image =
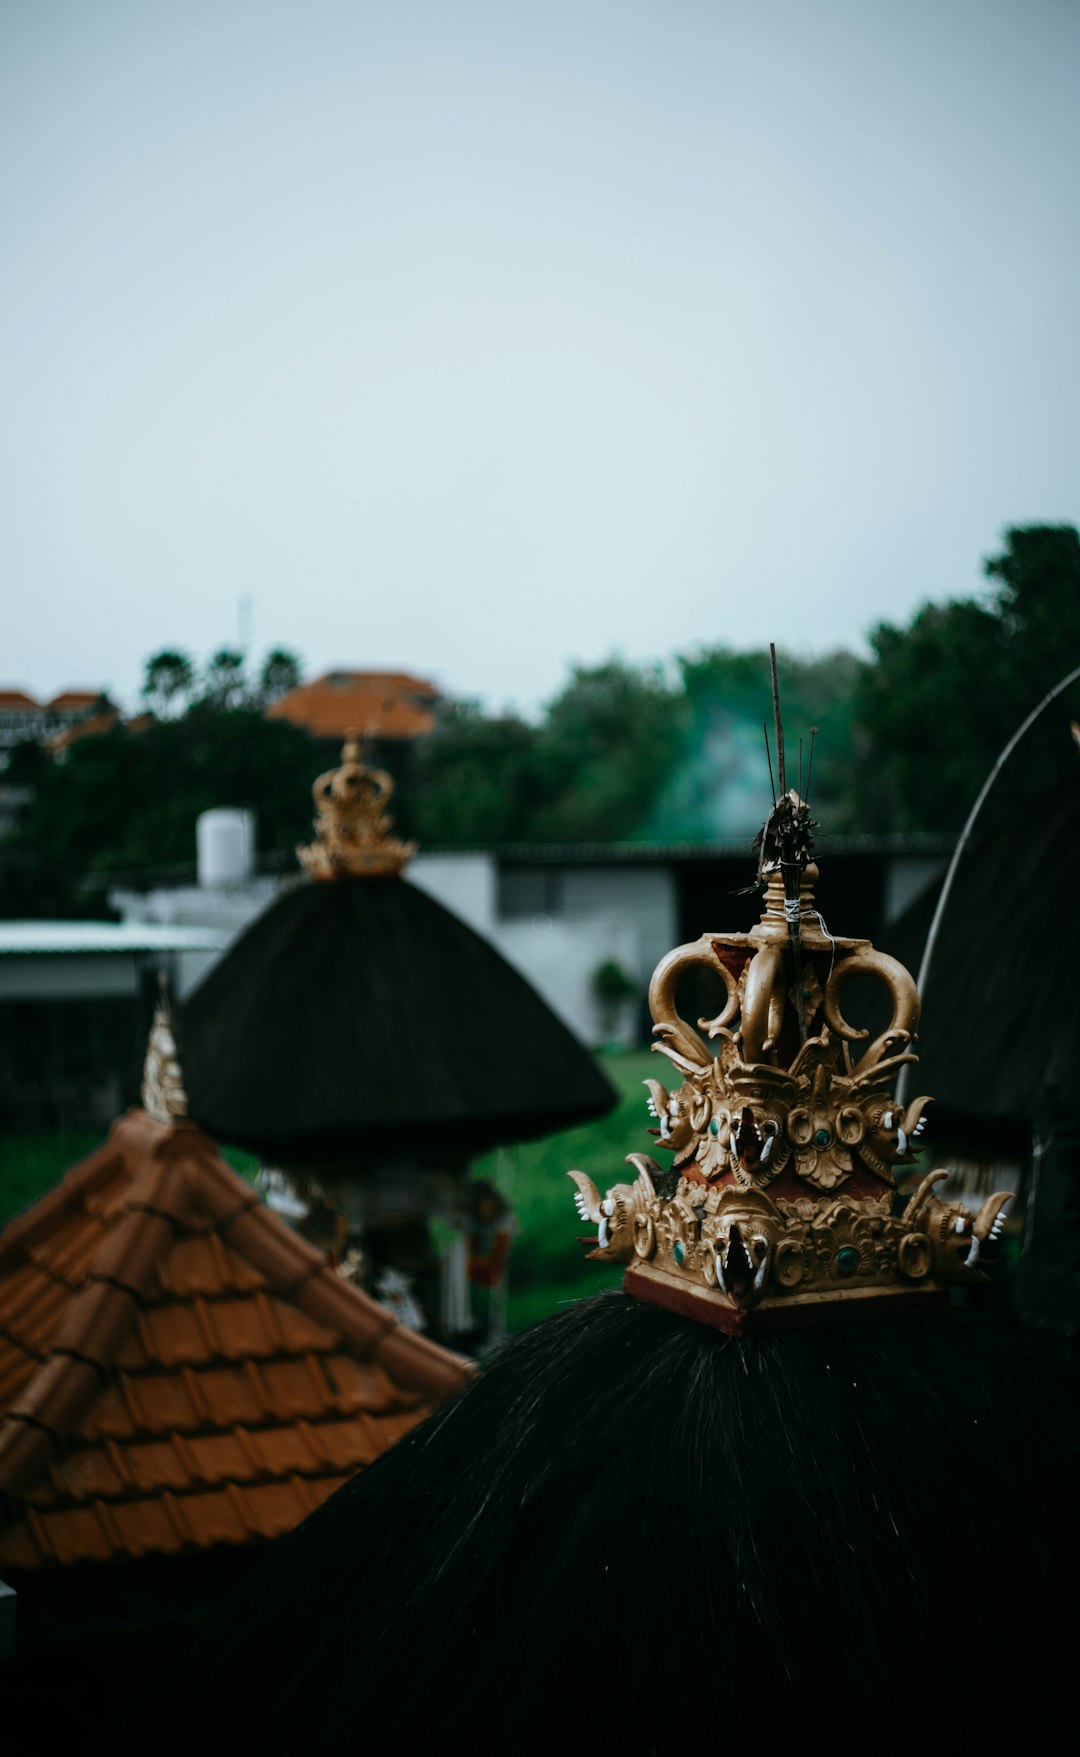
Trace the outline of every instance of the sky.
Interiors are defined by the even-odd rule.
[[[0,26],[0,682],[39,693],[99,684],[134,703],[146,655],[170,645],[202,659],[246,632],[255,656],[277,644],[298,650],[310,675],[332,667],[404,669],[435,680],[450,694],[529,709],[557,691],[573,664],[658,661],[704,646],[777,644],[812,655],[863,644],[872,625],[981,588],[981,562],[1012,523],[1080,521],[1080,103],[1080,6],[1056,0],[378,0],[2,0]]]

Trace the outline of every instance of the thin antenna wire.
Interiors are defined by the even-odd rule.
[[[806,787],[806,793],[804,797],[804,803],[809,804],[810,789],[815,743],[818,730],[817,724],[811,727],[810,747]]]
[[[780,795],[784,796],[787,792],[784,741],[780,707],[775,643],[770,642],[770,657],[773,700],[779,788]]]
[[[775,809],[777,801],[776,791],[773,776],[772,762],[767,722],[763,720],[763,728],[769,771],[770,784],[772,795],[772,801]]]

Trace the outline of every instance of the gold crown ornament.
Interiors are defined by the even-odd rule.
[[[416,844],[400,841],[391,835],[392,821],[387,809],[395,787],[391,775],[367,765],[359,734],[351,729],[346,735],[341,766],[318,777],[312,789],[316,807],[315,840],[309,845],[296,848],[298,857],[305,870],[315,879],[330,879],[346,876],[384,876],[401,874],[416,851]]]
[[[934,1193],[946,1171],[930,1171],[906,1199],[896,1193],[895,1168],[914,1167],[928,1097],[899,1106],[892,1089],[901,1067],[914,1063],[920,999],[907,969],[866,941],[828,934],[813,898],[812,819],[796,790],[781,794],[758,840],[765,904],[758,924],[746,934],[705,934],[662,959],[649,986],[655,1045],[683,1077],[676,1090],[646,1080],[657,1145],[673,1157],[666,1168],[639,1152],[627,1157],[636,1177],[600,1194],[587,1174],[571,1170],[579,1216],[598,1227],[592,1258],[625,1264],[624,1290],[735,1334],[865,1316],[891,1316],[947,1305],[949,1285],[986,1279],[979,1260],[1000,1233],[1010,1192],[993,1194],[975,1215]],[[697,967],[718,976],[726,996],[721,1012],[692,1026],[675,1009],[676,986],[683,973]],[[875,1038],[843,1017],[840,997],[852,978],[874,979],[889,1000],[890,1022]]]

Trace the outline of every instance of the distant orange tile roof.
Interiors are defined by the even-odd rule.
[[[46,704],[48,711],[78,710],[90,707],[101,698],[103,692],[99,690],[67,690],[59,693]]]
[[[334,671],[294,689],[267,710],[268,716],[284,718],[306,728],[315,737],[340,739],[352,728],[379,737],[409,739],[432,731],[435,726],[434,706],[441,695],[434,683],[405,674],[382,672]]]
[[[204,1549],[271,1539],[293,1528],[347,1478],[372,1461],[466,1381],[471,1365],[397,1323],[390,1313],[336,1274],[322,1255],[291,1231],[219,1157],[210,1139],[190,1122],[163,1126],[138,1109],[119,1121],[103,1145],[0,1234],[0,1567],[18,1570]]]
[[[54,753],[65,749],[87,737],[98,736],[112,729],[118,722],[120,718],[118,711],[111,710],[85,719],[68,726],[48,739],[46,743],[47,750]]]
[[[20,689],[0,689],[0,710],[23,709],[40,712],[42,707],[40,703],[28,694]]]

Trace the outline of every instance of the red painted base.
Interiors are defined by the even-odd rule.
[[[630,1267],[624,1273],[623,1290],[632,1296],[713,1327],[729,1335],[738,1336],[861,1321],[876,1321],[912,1315],[927,1315],[949,1309],[949,1292],[940,1288],[917,1290],[855,1289],[834,1295],[804,1296],[755,1307],[740,1308],[716,1290],[698,1289],[653,1270]]]

